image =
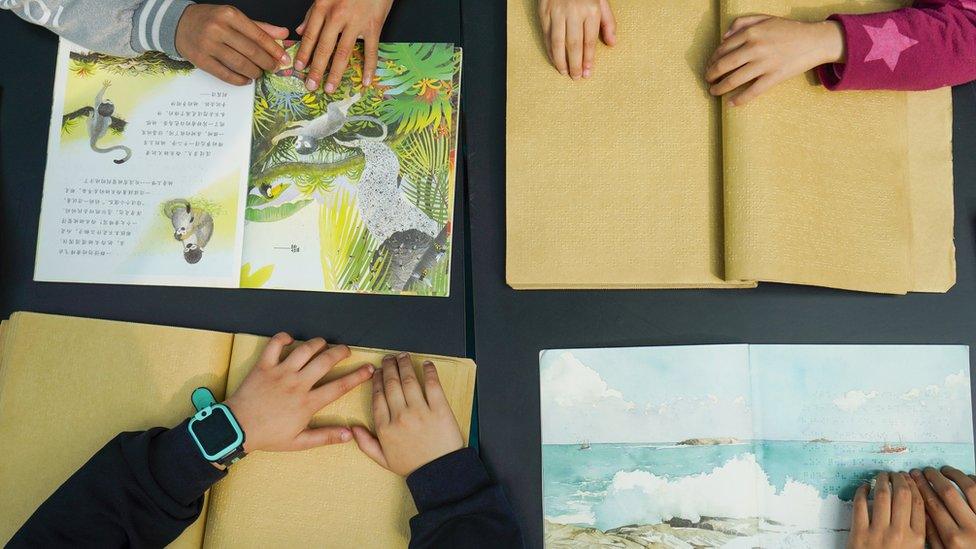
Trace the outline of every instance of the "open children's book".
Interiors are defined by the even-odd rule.
[[[951,143],[951,90],[924,92],[829,92],[810,73],[782,83],[747,105],[732,108],[709,94],[703,72],[721,36],[737,16],[762,13],[808,20],[822,19],[834,13],[880,12],[903,6],[901,0],[621,0],[613,2],[618,38],[615,48],[598,47],[592,77],[575,83],[550,66],[542,42],[535,0],[508,0],[507,207],[507,281],[517,289],[751,287],[761,280],[898,294],[911,291],[944,292],[955,283]]]
[[[225,84],[187,63],[153,52],[131,60],[87,51],[62,39],[59,48],[34,280],[47,281],[260,288],[446,296],[449,290],[461,52],[449,43],[381,43],[377,73],[370,86],[363,86],[361,45],[354,53],[335,93],[306,90],[302,72],[286,66],[242,88]],[[286,42],[286,49],[293,57],[299,45]]]
[[[928,345],[711,345],[666,347],[547,350],[540,354],[543,489],[546,545],[551,547],[642,546],[655,539],[664,547],[780,547],[835,548],[844,547],[850,526],[851,500],[857,487],[881,470],[906,471],[916,467],[952,465],[970,474],[975,470],[968,347]]]
[[[0,483],[4,499],[0,509],[0,545],[5,544],[27,518],[65,480],[118,432],[173,426],[194,413],[189,397],[194,388],[205,385],[220,399],[234,391],[256,361],[268,338],[249,335],[17,312],[0,327],[0,436],[4,450],[0,456]],[[229,474],[210,490],[201,517],[172,544],[176,547],[292,547],[312,545],[335,547],[407,547],[410,517],[417,513],[403,478],[376,465],[352,443],[289,453],[256,452],[233,466]],[[427,358],[435,363],[447,397],[467,442],[472,412],[475,364],[467,359],[415,355],[417,368]],[[364,383],[314,416],[313,425],[371,425],[371,388]],[[352,354],[325,377],[332,380],[367,362],[378,364],[385,352],[354,347]]]

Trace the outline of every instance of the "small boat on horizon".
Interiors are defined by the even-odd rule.
[[[592,447],[590,445],[587,441],[583,441],[579,446],[578,450],[588,450]]]
[[[892,445],[886,442],[885,442],[881,449],[880,449],[878,453],[885,454],[900,454],[908,452],[908,447],[902,443],[897,445]]]

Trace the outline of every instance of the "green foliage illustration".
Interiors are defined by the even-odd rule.
[[[250,177],[245,217],[249,222],[272,223],[289,218],[306,208],[318,207],[320,253],[325,289],[335,291],[447,295],[450,275],[450,238],[461,57],[460,51],[448,44],[393,43],[380,45],[377,73],[368,87],[362,84],[362,46],[357,47],[337,89],[332,94],[305,89],[303,72],[287,68],[258,80],[255,87]],[[360,142],[379,142],[396,156],[394,183],[398,196],[425,216],[415,230],[405,230],[395,235],[372,235],[369,219],[364,218],[357,194],[367,172],[374,179],[380,176],[369,166]],[[341,121],[325,136],[301,133],[313,124],[328,120],[342,110]],[[293,57],[297,50],[296,44],[285,47]],[[400,214],[414,216],[400,207]]]

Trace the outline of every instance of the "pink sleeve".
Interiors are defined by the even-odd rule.
[[[821,82],[830,90],[876,89],[915,90],[933,89],[976,80],[976,0],[918,0],[913,6],[888,12],[859,15],[832,15],[830,19],[838,21],[842,27],[846,42],[847,62],[824,65],[817,69]]]

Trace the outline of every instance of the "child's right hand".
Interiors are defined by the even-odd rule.
[[[605,44],[612,47],[616,42],[616,23],[608,0],[539,0],[539,15],[545,43],[550,61],[561,74],[570,76],[575,80],[589,77],[592,70],[597,37],[600,36]]]
[[[948,549],[976,547],[976,484],[974,478],[953,467],[944,467],[940,470],[928,466],[924,471],[914,470],[910,473],[921,492],[927,514],[927,538],[930,549]]]
[[[854,496],[852,523],[847,545],[848,549],[924,549],[926,528],[925,523],[925,507],[918,487],[906,473],[890,473],[882,472],[876,477],[874,500],[870,514],[867,501],[868,485],[861,485]]]
[[[287,38],[289,30],[266,23],[253,21],[233,6],[222,5],[192,4],[186,8],[177,26],[175,44],[178,53],[197,67],[230,84],[243,85],[260,77],[264,71],[274,71],[280,66],[291,62],[284,49],[275,41]]]
[[[383,359],[382,374],[378,372],[373,376],[372,407],[376,436],[362,426],[353,426],[353,435],[360,449],[381,466],[401,476],[407,476],[424,465],[465,446],[459,427],[438,379],[436,367],[429,361],[423,364],[423,390],[416,375],[409,355],[401,354],[396,357],[388,356]]]

